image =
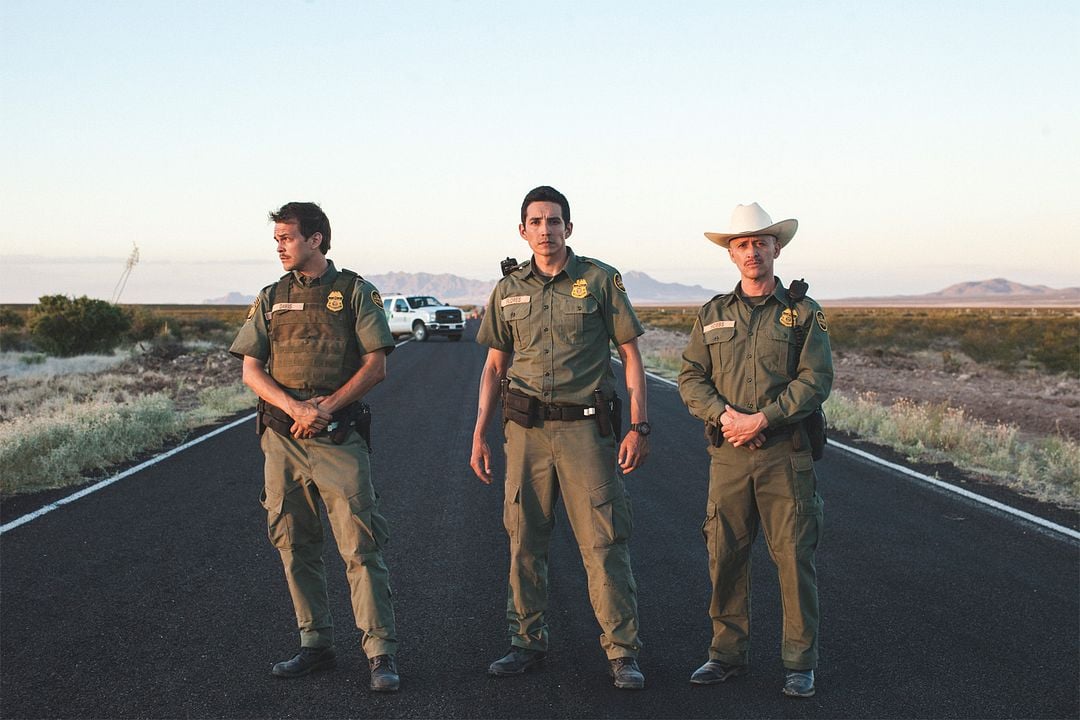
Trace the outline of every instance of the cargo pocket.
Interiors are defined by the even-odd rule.
[[[718,528],[718,522],[719,522],[717,505],[714,502],[708,501],[706,515],[701,527],[701,533],[710,557],[713,557],[717,548]]]
[[[511,541],[511,545],[515,545],[518,541],[521,512],[520,495],[520,485],[515,485],[508,483],[504,487],[505,493],[503,511],[503,519],[504,527]]]
[[[733,362],[732,358],[733,348],[732,341],[735,335],[735,327],[720,327],[704,333],[704,342],[711,354],[714,368],[726,373],[732,369]]]
[[[823,499],[815,493],[812,497],[796,500],[796,550],[816,550],[820,539],[823,523]]]
[[[292,536],[291,525],[289,517],[283,513],[284,495],[268,495],[264,487],[260,496],[260,503],[267,512],[267,531],[269,540],[274,547],[283,549],[292,547]]]
[[[816,493],[816,477],[811,452],[807,451],[791,455],[792,473],[792,497],[797,500],[812,499]]]
[[[360,493],[347,498],[352,521],[352,532],[348,542],[356,553],[363,555],[377,552],[381,546],[379,539],[379,532],[375,525],[382,525],[381,532],[385,534],[385,523],[378,514],[373,496]],[[373,516],[382,522],[374,523]]]
[[[592,506],[593,530],[593,547],[606,547],[628,541],[632,531],[632,520],[629,500],[619,482],[612,482],[589,492]]]

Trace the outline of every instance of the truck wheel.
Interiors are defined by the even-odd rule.
[[[462,336],[461,334],[457,333],[453,334],[450,334],[447,336],[449,341],[451,341],[456,342],[461,340]]]
[[[426,325],[420,321],[416,321],[413,326],[413,339],[419,342],[423,342],[427,340],[429,334]]]

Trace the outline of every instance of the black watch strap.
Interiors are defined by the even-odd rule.
[[[637,432],[643,436],[648,436],[651,432],[651,425],[647,422],[643,422],[639,423],[631,423],[628,430]]]

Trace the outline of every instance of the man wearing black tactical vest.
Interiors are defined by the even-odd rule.
[[[353,272],[337,269],[327,257],[331,235],[328,218],[317,204],[293,202],[270,214],[278,255],[287,273],[276,283],[261,289],[229,351],[243,361],[243,381],[260,397],[257,427],[265,457],[265,484],[261,501],[268,514],[268,536],[281,555],[300,633],[300,653],[273,666],[271,674],[287,679],[335,667],[334,634],[327,593],[323,557],[323,531],[318,504],[322,500],[347,572],[356,626],[363,632],[362,644],[370,664],[370,688],[375,691],[396,691],[400,683],[396,665],[397,637],[387,569],[381,553],[389,535],[370,476],[370,411],[361,399],[386,376],[386,357],[395,347],[377,289]]]

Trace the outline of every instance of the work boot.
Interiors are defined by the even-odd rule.
[[[489,666],[488,674],[494,676],[507,676],[520,675],[541,663],[546,657],[546,652],[512,646],[507,655],[495,661]]]
[[[638,666],[636,659],[632,657],[621,657],[610,661],[609,673],[614,680],[615,687],[621,689],[639,690],[644,688],[645,679]]]
[[[812,669],[810,670],[786,670],[785,681],[782,692],[789,697],[810,697],[815,694],[814,673]]]
[[[396,665],[395,656],[384,654],[369,659],[370,675],[370,690],[378,692],[395,692],[399,689],[400,679]]]
[[[275,664],[272,669],[272,675],[283,678],[296,678],[317,671],[327,670],[336,667],[336,654],[332,646],[324,648],[318,648],[302,647],[299,653],[291,659]]]
[[[709,660],[691,674],[690,683],[698,685],[707,685],[720,683],[737,676],[745,675],[748,670],[747,665],[736,665],[723,663],[715,660]]]

